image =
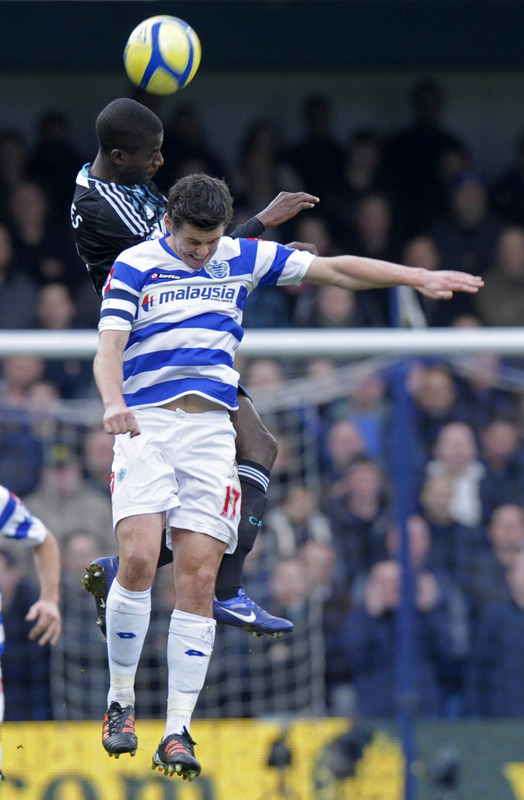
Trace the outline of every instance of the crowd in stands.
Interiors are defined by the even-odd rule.
[[[264,237],[314,243],[320,255],[350,252],[433,269],[456,268],[484,276],[486,286],[477,296],[461,295],[441,304],[405,293],[400,300],[414,325],[461,326],[522,326],[524,322],[524,137],[511,153],[501,154],[500,173],[489,182],[461,136],[444,128],[442,88],[430,80],[413,85],[411,125],[385,133],[369,128],[349,132],[345,142],[333,135],[333,105],[326,96],[305,99],[303,136],[289,143],[270,119],[257,119],[246,133],[230,175],[208,141],[197,108],[181,105],[165,123],[164,164],[156,182],[164,192],[178,176],[199,170],[227,178],[235,195],[237,223],[261,210],[279,191],[303,189],[318,195],[322,204]],[[286,438],[290,423],[276,412],[263,417],[279,440],[279,454],[272,477],[269,514],[249,562],[246,586],[250,594],[276,614],[294,620],[296,631],[278,642],[261,645],[269,664],[263,685],[244,690],[259,698],[258,713],[297,713],[307,708],[336,715],[391,718],[398,711],[396,650],[399,606],[406,587],[398,560],[402,537],[395,522],[392,477],[395,460],[390,368],[379,368],[355,376],[347,396],[318,404],[312,418],[304,398],[291,413],[312,446],[318,483],[313,486],[306,470],[292,470],[294,442]],[[430,718],[524,716],[524,458],[522,412],[522,364],[486,354],[455,362],[434,357],[411,364],[408,383],[413,423],[413,499],[406,530],[410,571],[407,588],[412,597],[411,640],[414,714]],[[62,408],[97,398],[90,364],[80,359],[46,360],[27,355],[4,358],[0,364],[0,482],[19,495],[59,538],[63,559],[64,635],[72,687],[89,668],[90,658],[103,659],[103,641],[95,625],[91,598],[80,588],[83,569],[94,556],[114,551],[109,494],[112,443],[99,426],[86,424],[72,441]],[[72,141],[68,117],[54,110],[42,115],[34,148],[16,130],[0,130],[0,329],[68,330],[96,327],[99,302],[73,244],[68,213],[77,172],[94,154],[82,154]],[[30,604],[33,589],[24,557],[6,547],[0,551],[0,577],[7,644],[3,662],[8,719],[63,718],[64,711],[53,705],[48,651],[27,642],[27,624],[18,612]],[[245,305],[245,327],[383,327],[396,323],[386,290],[358,292],[327,287],[269,289]],[[323,637],[323,698],[301,696],[278,678],[285,664],[293,675],[316,655],[300,649],[313,629]],[[242,380],[256,399],[273,394],[286,382],[286,366],[269,356],[241,365]],[[216,675],[217,685],[244,669],[249,685],[249,638],[230,630],[222,634],[236,660],[228,675]],[[89,702],[80,701],[77,689],[70,689],[71,718],[98,717],[105,700],[89,711],[100,685],[94,684]],[[325,359],[307,365],[308,378],[328,385],[336,365]],[[86,620],[81,635],[68,622],[68,603]],[[20,674],[32,677],[21,685]]]

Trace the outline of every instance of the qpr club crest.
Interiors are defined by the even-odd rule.
[[[205,267],[206,272],[213,278],[222,279],[228,277],[230,273],[230,267],[228,261],[210,261]]]

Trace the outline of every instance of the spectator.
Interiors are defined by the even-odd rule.
[[[444,127],[443,118],[445,98],[442,86],[434,80],[424,78],[413,85],[409,94],[409,100],[412,117],[411,122],[404,128],[392,134],[386,144],[384,154],[384,171],[390,182],[399,190],[399,201],[405,212],[405,219],[410,235],[421,234],[440,211],[441,186],[439,173],[443,154],[451,148],[460,147],[462,142]]]
[[[397,642],[397,612],[400,602],[401,568],[397,560],[382,560],[370,567],[364,593],[364,600],[358,603],[349,611],[341,638],[348,666],[351,671],[356,697],[355,713],[360,717],[383,718],[393,717],[398,713]],[[415,580],[414,611],[411,630],[412,666],[417,717],[437,717],[443,714],[445,694],[441,676],[446,673],[452,650],[452,634],[446,614],[438,602],[438,593],[435,581],[426,579],[428,575],[418,575]]]
[[[484,606],[481,612],[473,643],[466,683],[468,712],[471,716],[491,719],[495,718],[520,717],[524,716],[524,687],[522,679],[524,664],[524,554],[521,550],[513,559],[503,577],[507,590],[507,596]]]
[[[35,318],[35,310],[37,295],[37,286],[35,282],[25,270],[23,263],[15,258],[12,236],[8,227],[0,222],[0,329],[21,329],[33,327]]]
[[[474,302],[473,306],[484,325],[503,327],[521,327],[524,321],[524,236],[524,226],[515,226],[502,229],[497,239],[493,263],[485,273],[485,285],[484,290]]]
[[[434,448],[434,457],[426,466],[425,472],[428,477],[448,477],[451,482],[453,492],[450,507],[450,512],[454,520],[465,525],[472,527],[481,523],[482,517],[481,482],[485,475],[486,470],[478,457],[478,448],[472,428],[468,424],[461,422],[452,422],[443,426],[437,437]]]
[[[91,487],[97,490],[107,496],[109,491],[112,471],[113,451],[113,437],[108,435],[102,427],[95,427],[88,432],[85,439],[84,452],[87,481]]]
[[[9,223],[14,237],[15,257],[20,258],[27,264],[32,278],[40,285],[53,281],[62,281],[70,284],[73,289],[78,282],[79,270],[78,259],[70,231],[65,222],[59,224],[53,223],[50,203],[43,186],[33,181],[27,180],[18,184],[11,194],[9,209]]]
[[[414,425],[416,438],[419,448],[417,460],[418,465],[421,469],[431,456],[433,446],[442,427],[451,422],[468,418],[467,414],[460,406],[457,386],[455,377],[445,364],[432,363],[419,365],[413,368],[410,380],[413,397]]]
[[[434,568],[446,570],[464,589],[473,558],[483,549],[488,548],[484,525],[470,526],[464,525],[453,518],[451,511],[451,505],[453,497],[453,486],[450,477],[446,476],[425,477],[419,496],[420,512],[429,527],[432,542],[430,554],[430,563]]]
[[[361,431],[356,424],[348,419],[333,422],[327,432],[321,451],[321,459],[320,463],[324,486],[324,494],[328,493],[343,477],[355,458],[366,455],[365,450],[365,441]]]
[[[36,310],[38,328],[46,330],[67,331],[76,328],[77,306],[67,285],[62,282],[51,282],[39,288]],[[55,385],[63,399],[77,399],[86,397],[94,387],[91,362],[78,358],[71,357],[66,359],[50,359],[46,361],[46,370],[45,377]]]
[[[344,164],[344,154],[342,146],[337,140],[333,132],[333,104],[327,95],[312,95],[305,99],[302,111],[303,135],[286,152],[284,158],[298,174],[304,187],[313,194],[320,197],[325,197],[340,190]]]
[[[524,549],[524,510],[521,505],[505,504],[494,509],[487,528],[488,549],[480,549],[474,554],[468,570],[464,576],[466,597],[470,606],[472,619],[475,624],[482,610],[491,604],[508,597],[508,589],[505,576],[508,569],[517,557]]]
[[[15,188],[26,179],[27,173],[28,150],[26,142],[22,134],[15,130],[5,129],[0,132],[0,220],[5,221],[9,215],[9,205],[11,196]]]
[[[36,143],[28,161],[27,170],[31,179],[46,187],[51,205],[51,211],[56,221],[67,225],[71,200],[71,188],[74,184],[78,169],[78,165],[85,161],[73,141],[70,120],[62,111],[51,109],[42,114],[38,120],[37,126]]]
[[[61,541],[62,566],[61,597],[61,606],[64,634],[51,655],[51,692],[53,707],[53,718],[59,720],[80,720],[96,718],[98,707],[106,703],[106,688],[103,679],[103,667],[106,657],[105,643],[92,622],[92,600],[82,586],[82,579],[88,564],[108,548],[104,547],[101,537],[79,528],[66,534]]]
[[[357,426],[364,442],[364,454],[386,465],[390,454],[390,447],[389,436],[391,423],[386,381],[382,373],[377,370],[355,375],[346,397],[336,403],[334,413],[338,418],[347,419]]]
[[[448,211],[440,216],[427,230],[434,239],[441,254],[443,264],[477,275],[484,275],[492,262],[497,239],[503,227],[503,221],[489,208],[489,196],[486,182],[478,172],[467,171],[456,177],[450,187]],[[473,308],[472,304],[462,303],[461,313]]]
[[[489,519],[495,507],[506,504],[518,504],[523,496],[524,478],[524,465],[522,451],[522,435],[516,423],[507,418],[496,416],[480,431],[481,457],[486,470],[481,486],[482,501],[484,512],[484,519]]]
[[[305,485],[298,485],[290,488],[280,504],[267,514],[264,536],[265,548],[269,547],[275,558],[296,556],[299,550],[305,543],[312,541],[321,544],[330,544],[332,536],[329,521],[326,515],[319,511],[313,490]]]
[[[96,535],[113,536],[109,533],[113,530],[110,499],[88,485],[83,476],[83,466],[79,457],[67,444],[57,443],[48,455],[48,459],[42,470],[39,485],[26,499],[29,506],[39,516],[48,520],[60,542],[67,535],[82,525],[86,532]]]
[[[398,287],[400,322],[411,327],[446,327],[452,323],[461,310],[451,308],[449,303],[443,304],[416,293],[409,287]],[[427,234],[420,234],[405,242],[402,258],[404,264],[415,268],[438,269],[442,268],[442,259],[435,240]]]
[[[333,541],[337,554],[338,580],[350,583],[356,574],[368,568],[381,551],[382,539],[382,525],[386,514],[389,509],[389,494],[385,474],[378,464],[365,456],[354,458],[341,479],[333,487],[332,495],[325,498],[325,510],[330,520],[333,533]]]
[[[502,174],[497,177],[493,183],[491,191],[491,200],[494,207],[508,223],[520,226],[524,225],[524,133],[520,133],[515,143],[512,163],[506,166]]]
[[[164,139],[162,147],[164,166],[156,178],[157,185],[166,196],[170,188],[177,178],[182,176],[189,160],[203,164],[207,167],[204,171],[216,177],[225,177],[224,167],[218,154],[214,152],[208,143],[201,113],[197,106],[189,103],[185,103],[175,106],[164,126]],[[200,168],[194,170],[194,172],[201,172]]]

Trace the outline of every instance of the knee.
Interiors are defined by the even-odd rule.
[[[119,583],[131,590],[138,591],[147,589],[152,585],[156,571],[156,560],[151,555],[138,546],[126,548],[125,555],[121,555],[120,559],[118,575]]]

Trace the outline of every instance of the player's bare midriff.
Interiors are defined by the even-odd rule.
[[[188,394],[173,400],[160,407],[172,410],[182,410],[188,413],[201,413],[207,411],[220,410],[224,411],[224,406],[196,394]]]

